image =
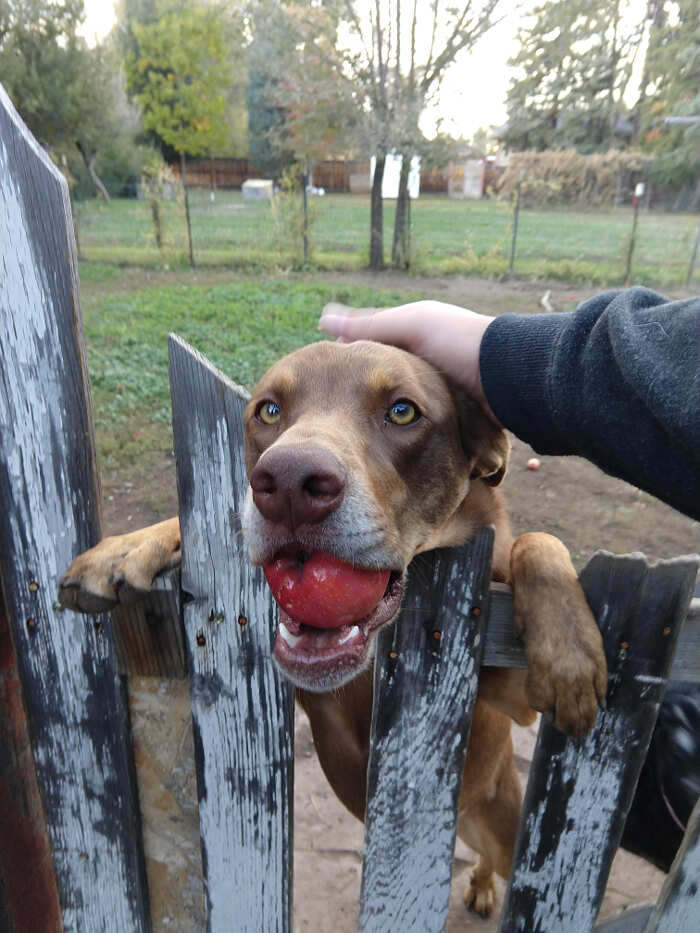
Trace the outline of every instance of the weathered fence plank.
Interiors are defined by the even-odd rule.
[[[452,861],[455,843],[458,799],[482,652],[484,619],[487,615],[493,530],[487,528],[458,550],[431,552],[414,560],[400,622],[378,636],[375,663],[375,685],[360,916],[361,933],[430,933],[443,930],[448,910]]]
[[[89,390],[81,342],[82,328],[67,184],[23,124],[0,87],[0,241],[4,244],[0,287],[0,571],[28,716],[37,772],[46,811],[65,930],[84,933],[148,931],[150,925],[128,725],[108,616],[92,620],[54,608],[58,577],[73,556],[99,540],[100,498],[96,475]]]
[[[691,933],[700,930],[700,799],[696,804],[690,818],[684,839],[649,921],[644,929],[644,933]]]
[[[170,368],[183,556],[182,577],[185,633],[189,666],[208,933],[271,933],[291,930],[293,762],[293,693],[271,660],[276,611],[261,569],[250,567],[237,524],[247,484],[244,468],[241,414],[248,396],[178,338],[170,337]]]
[[[503,908],[500,933],[589,933],[600,906],[612,859],[618,844],[667,681],[676,639],[690,600],[698,567],[697,558],[679,558],[649,567],[641,554],[622,558],[598,552],[584,570],[580,579],[603,634],[609,671],[606,711],[600,712],[594,729],[584,740],[571,740],[553,728],[550,717],[543,717],[531,769],[511,877]]]

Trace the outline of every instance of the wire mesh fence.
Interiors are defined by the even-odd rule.
[[[524,208],[520,210],[513,260],[514,276],[616,285],[629,281],[656,286],[686,283],[693,256],[699,219],[697,214],[641,210],[632,244],[633,210],[627,206],[602,210]],[[411,269],[427,275],[462,274],[505,277],[509,271],[513,234],[513,203],[495,200],[456,200],[429,193],[411,203]],[[155,222],[153,204],[147,200],[114,198],[110,204],[95,200],[77,202],[74,208],[81,259],[129,265],[168,267],[188,262],[187,238],[183,198],[158,201],[158,226]],[[257,269],[286,267],[296,261],[289,233],[270,201],[246,201],[239,191],[194,189],[189,194],[195,260],[198,264]],[[333,194],[310,199],[310,266],[325,269],[352,269],[367,266],[370,222],[369,195]],[[384,206],[385,256],[390,258],[395,202],[387,199]],[[625,274],[630,246],[633,254],[629,278]]]

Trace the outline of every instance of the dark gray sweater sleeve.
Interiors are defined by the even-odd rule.
[[[539,452],[549,454],[580,454],[603,469],[649,492],[696,519],[700,519],[700,299],[670,301],[643,287],[607,293],[588,300],[572,313],[537,315],[504,315],[494,320],[483,336],[480,361],[482,385],[491,408],[502,423]]]

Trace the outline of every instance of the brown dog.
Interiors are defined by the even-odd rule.
[[[371,658],[374,635],[398,613],[406,569],[417,552],[462,543],[486,523],[496,525],[493,578],[514,586],[516,625],[525,642],[530,670],[482,670],[460,800],[458,834],[481,855],[464,900],[485,916],[493,909],[493,871],[507,877],[519,821],[520,791],[513,759],[509,720],[528,725],[534,718],[533,708],[553,711],[557,727],[577,735],[591,728],[606,687],[606,668],[601,639],[563,544],[547,534],[525,534],[513,542],[498,485],[506,473],[508,443],[505,434],[429,365],[402,350],[366,342],[347,344],[321,342],[299,350],[274,365],[257,385],[244,416],[247,471],[250,483],[242,522],[252,562],[266,566],[280,551],[307,554],[321,550],[357,566],[391,571],[387,588],[377,607],[356,623],[333,629],[281,624],[277,631],[274,658],[297,687],[297,697],[308,715],[321,765],[336,794],[351,812],[363,820],[372,700]],[[71,608],[94,612],[149,590],[154,575],[181,559],[178,518],[133,533],[107,539],[72,562],[61,583],[61,601]]]

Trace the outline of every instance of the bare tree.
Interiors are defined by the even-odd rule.
[[[392,256],[395,266],[408,266],[408,181],[411,158],[421,146],[420,118],[426,106],[436,94],[449,67],[493,25],[498,0],[470,0],[460,3],[431,0],[429,6],[416,0],[333,0],[320,6],[311,4],[286,7],[289,22],[303,48],[307,79],[311,72],[317,88],[322,81],[344,88],[344,108],[351,101],[355,115],[346,144],[376,156],[371,196],[370,267],[376,270],[384,266],[382,188],[387,154],[394,152],[403,156],[397,204]],[[337,109],[332,119],[337,122]]]

